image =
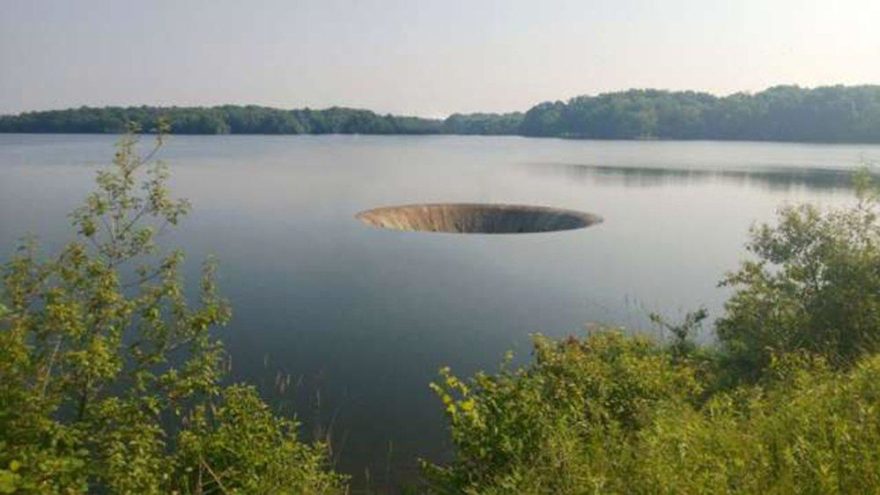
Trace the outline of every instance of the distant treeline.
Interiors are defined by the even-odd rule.
[[[539,104],[527,112],[520,126],[520,133],[527,136],[550,136],[605,139],[704,139],[838,142],[880,142],[880,86],[840,86],[806,89],[795,86],[779,86],[754,94],[739,93],[724,97],[718,97],[705,93],[638,90],[572,98],[567,102],[550,102]]]
[[[511,135],[597,139],[704,139],[826,142],[880,142],[880,86],[838,86],[807,89],[794,86],[777,86],[755,94],[739,93],[723,97],[689,91],[633,90],[538,104],[524,113],[492,114],[455,114],[445,119],[435,119],[377,114],[368,110],[344,108],[284,110],[257,106],[179,107],[115,107],[74,109],[23,113],[15,116],[0,116],[0,132],[63,133],[120,133],[133,121],[146,131],[155,128],[158,118],[167,118],[174,133],[185,134],[458,134]]]
[[[433,134],[441,131],[443,121],[410,117],[380,116],[371,111],[342,108],[332,108],[324,110],[284,110],[255,106],[239,106],[227,105],[214,107],[109,107],[99,108],[83,107],[76,109],[24,113],[20,115],[0,118],[0,131],[10,132],[107,133],[120,133],[126,130],[129,123],[133,123],[145,131],[155,129],[159,119],[163,118],[170,122],[172,133],[185,134],[347,134],[355,133],[372,134]]]

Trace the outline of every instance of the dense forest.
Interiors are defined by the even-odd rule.
[[[777,86],[755,94],[739,93],[723,97],[692,91],[633,90],[590,96],[578,96],[567,101],[545,102],[534,106],[525,113],[489,114],[454,114],[445,119],[383,115],[367,110],[336,107],[322,110],[301,109],[287,110],[256,106],[178,107],[110,107],[31,112],[0,117],[0,132],[69,133],[120,133],[132,122],[144,129],[154,129],[160,116],[168,120],[174,133],[183,134],[468,134],[599,139],[701,139],[824,142],[880,142],[880,86],[826,86],[810,89],[793,86]]]
[[[519,132],[527,136],[556,136],[604,139],[708,139],[841,142],[880,142],[880,86],[830,87],[805,89],[794,86],[779,86],[754,94],[740,93],[720,98],[706,93],[639,90],[573,98],[567,102],[548,102],[535,106],[526,113]]]
[[[16,132],[120,133],[125,131],[130,122],[145,130],[154,129],[160,118],[169,122],[173,133],[182,134],[418,134],[440,133],[442,121],[412,117],[381,116],[370,111],[344,108],[285,110],[254,106],[238,106],[228,105],[208,108],[204,107],[127,107],[83,108],[54,111],[24,113],[18,116],[0,118],[0,131]]]
[[[227,105],[215,107],[114,107],[96,108],[84,107],[77,109],[24,113],[19,116],[0,116],[0,132],[49,133],[123,133],[131,122],[139,128],[147,130],[154,129],[160,119],[168,121],[173,132],[179,134],[441,134],[515,134],[522,119],[522,113],[499,115],[491,114],[453,115],[444,120],[402,116],[380,115],[368,110],[344,108],[283,110],[257,106],[242,106]]]

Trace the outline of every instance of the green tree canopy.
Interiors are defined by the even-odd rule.
[[[0,132],[118,133],[125,131],[127,123],[134,123],[145,129],[152,129],[160,118],[168,119],[175,133],[200,134],[469,134],[602,139],[700,139],[819,142],[880,142],[880,86],[833,86],[810,89],[793,86],[777,86],[755,94],[739,93],[722,97],[692,91],[630,90],[537,104],[524,113],[493,114],[489,113],[454,114],[444,119],[435,119],[377,114],[368,110],[336,107],[321,110],[303,109],[288,110],[256,106],[178,107],[110,107],[31,112],[0,117]]]

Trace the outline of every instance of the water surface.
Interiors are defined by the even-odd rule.
[[[717,318],[726,293],[716,283],[745,256],[742,246],[752,222],[771,219],[775,208],[785,202],[813,201],[830,206],[849,199],[849,171],[860,163],[880,159],[880,148],[873,146],[698,142],[602,142],[506,137],[196,136],[172,137],[162,156],[172,167],[174,192],[191,200],[195,210],[165,242],[188,250],[188,273],[195,278],[198,260],[215,253],[221,263],[221,287],[234,306],[234,322],[220,332],[231,354],[233,379],[257,383],[276,405],[304,420],[306,433],[330,434],[339,468],[362,478],[367,470],[374,483],[411,478],[416,457],[441,458],[446,450],[441,408],[426,385],[445,364],[461,375],[495,367],[508,349],[528,358],[528,336],[536,331],[555,336],[581,333],[586,323],[596,322],[652,332],[645,316],[655,310],[674,318],[704,305]],[[0,254],[10,254],[20,236],[34,232],[50,250],[71,238],[65,216],[89,191],[95,168],[112,157],[114,136],[0,135]],[[597,213],[605,222],[583,230],[512,236],[430,234],[373,229],[353,219],[357,211],[401,203],[488,202],[543,205]],[[275,379],[291,375],[292,390],[277,394]]]

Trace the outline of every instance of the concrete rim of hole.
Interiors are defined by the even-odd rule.
[[[430,204],[412,204],[375,208],[357,213],[356,218],[365,224],[375,227],[399,231],[432,232],[464,234],[516,234],[539,233],[572,230],[585,228],[603,221],[600,216],[580,211],[541,206],[502,204],[464,203],[434,203]]]

